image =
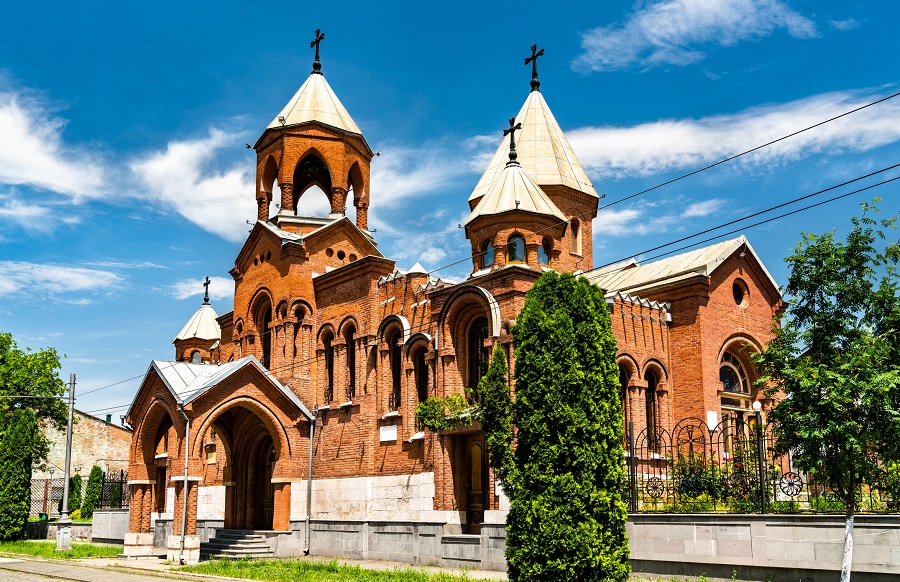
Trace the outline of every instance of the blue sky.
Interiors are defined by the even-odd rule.
[[[397,2],[287,3],[208,2],[137,4],[14,3],[4,8],[5,31],[0,40],[0,329],[12,332],[23,347],[54,346],[67,355],[62,373],[78,373],[77,394],[143,374],[152,358],[172,358],[171,340],[202,300],[201,278],[211,276],[212,304],[220,314],[230,310],[233,283],[227,274],[255,215],[253,151],[247,149],[309,74],[313,55],[309,45],[316,27],[327,33],[322,46],[323,73],[380,157],[373,162],[370,219],[383,253],[405,269],[418,261],[431,270],[466,257],[471,252],[458,225],[467,213],[466,201],[501,138],[499,133],[527,97],[531,69],[522,64],[533,42],[547,50],[540,66],[543,93],[605,204],[900,90],[895,55],[900,4],[870,0],[648,0],[639,2],[464,2],[409,5]],[[900,162],[900,101],[899,97],[703,173],[603,210],[595,222],[595,265],[641,254],[647,248]],[[896,183],[744,232],[778,282],[787,280],[783,260],[803,230],[845,229],[861,202],[879,194],[885,214],[898,212]],[[117,420],[140,383],[136,379],[78,398],[80,410],[109,408]],[[324,195],[304,197],[309,213],[324,208]],[[436,274],[461,279],[469,270],[457,265]],[[899,175],[895,170],[860,185]]]

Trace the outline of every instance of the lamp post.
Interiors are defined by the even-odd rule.
[[[760,492],[761,514],[767,514],[767,489],[765,475],[766,475],[765,458],[764,437],[761,413],[762,404],[757,400],[752,403],[752,407],[755,413],[757,437],[758,460],[760,487]]]

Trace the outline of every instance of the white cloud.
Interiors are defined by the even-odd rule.
[[[50,209],[44,206],[26,203],[13,198],[4,199],[0,198],[0,221],[14,223],[29,231],[45,232],[49,232],[53,230],[54,222],[48,219],[52,213]]]
[[[782,28],[796,38],[808,38],[816,36],[816,27],[812,21],[793,10],[780,0],[659,0],[651,2],[640,3],[623,24],[605,26],[588,31],[582,35],[583,54],[573,64],[577,69],[600,71],[623,69],[633,66],[650,67],[664,64],[685,65],[697,62],[704,58],[703,47],[710,45],[732,46],[742,41],[758,39]]]
[[[141,196],[153,199],[162,205],[171,208],[199,227],[233,241],[244,240],[248,231],[246,220],[255,220],[256,212],[253,163],[246,163],[225,168],[217,168],[216,157],[223,149],[243,142],[238,135],[211,128],[207,137],[193,140],[171,141],[164,151],[154,152],[134,162],[130,166],[142,188]]]
[[[637,235],[660,234],[683,229],[688,223],[689,219],[703,218],[723,212],[729,201],[725,199],[715,198],[689,203],[680,198],[661,201],[640,201],[625,207],[601,209],[593,223],[593,233],[613,237],[625,237]]]
[[[171,295],[178,300],[182,300],[197,296],[202,296],[204,292],[203,284],[204,280],[203,278],[197,279],[187,279],[178,281],[167,288]],[[234,282],[231,278],[217,277],[210,277],[209,293],[211,300],[222,300],[229,299],[233,296],[234,290]]]
[[[76,197],[101,197],[105,190],[103,167],[86,150],[69,146],[62,141],[62,133],[67,122],[41,103],[38,98],[25,92],[8,90],[0,92],[0,183],[12,185],[25,185],[49,190]]]
[[[831,26],[837,30],[844,31],[851,30],[859,26],[859,22],[852,18],[848,18],[848,19],[830,22]]]
[[[568,132],[567,136],[583,165],[593,174],[600,177],[617,177],[653,174],[666,171],[697,167],[734,155],[848,111],[885,96],[847,92],[823,94],[783,104],[755,107],[738,113],[683,120],[664,120],[631,127],[585,127]],[[821,153],[833,154],[851,151],[865,151],[900,140],[900,99],[893,99],[868,108],[772,145],[739,159],[744,166],[773,164]]]
[[[22,292],[33,294],[60,293],[107,290],[124,283],[124,278],[110,271],[48,263],[44,264],[13,261],[0,261],[0,295]],[[90,300],[80,299],[81,303]]]

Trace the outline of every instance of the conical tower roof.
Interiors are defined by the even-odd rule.
[[[276,129],[286,126],[298,125],[307,122],[316,121],[349,133],[362,135],[360,130],[325,79],[324,75],[319,72],[313,72],[307,79],[287,104],[269,125],[266,129]],[[283,124],[278,118],[284,118]]]
[[[204,303],[193,315],[177,335],[173,341],[196,339],[205,340],[217,340],[221,339],[221,329],[217,321],[218,315],[209,303]]]
[[[534,182],[540,185],[564,185],[597,198],[596,192],[540,91],[532,90],[515,119],[522,124],[521,132],[517,138],[518,161]],[[474,204],[487,193],[492,184],[504,169],[507,161],[508,147],[504,141],[498,148],[490,164],[469,198],[470,204]]]
[[[482,216],[495,215],[515,210],[530,212],[553,216],[565,223],[568,219],[549,198],[546,194],[524,170],[522,166],[516,161],[508,161],[502,169],[500,174],[488,188],[464,223],[466,227],[473,221]],[[507,147],[506,154],[510,153]]]

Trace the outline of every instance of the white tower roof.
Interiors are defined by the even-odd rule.
[[[268,125],[266,129],[275,129],[285,126],[296,125],[312,121],[317,121],[347,132],[362,135],[360,130],[321,73],[312,73],[273,121]],[[284,123],[279,121],[279,117],[284,117]]]
[[[564,185],[597,198],[596,192],[540,91],[531,91],[516,118],[523,126],[517,138],[518,161],[534,182],[540,185]],[[507,162],[508,148],[506,143],[502,141],[488,167],[469,198],[469,202],[473,203],[484,195],[503,170]]]
[[[196,339],[207,340],[217,340],[221,339],[221,329],[217,321],[217,314],[213,308],[208,303],[204,303],[193,315],[177,335],[173,341]]]
[[[489,187],[479,201],[475,208],[466,219],[464,225],[467,226],[479,217],[490,215],[495,215],[515,210],[525,211],[557,217],[562,222],[567,222],[567,218],[516,161],[509,161],[503,168],[500,174]],[[505,149],[508,155],[509,149]]]

